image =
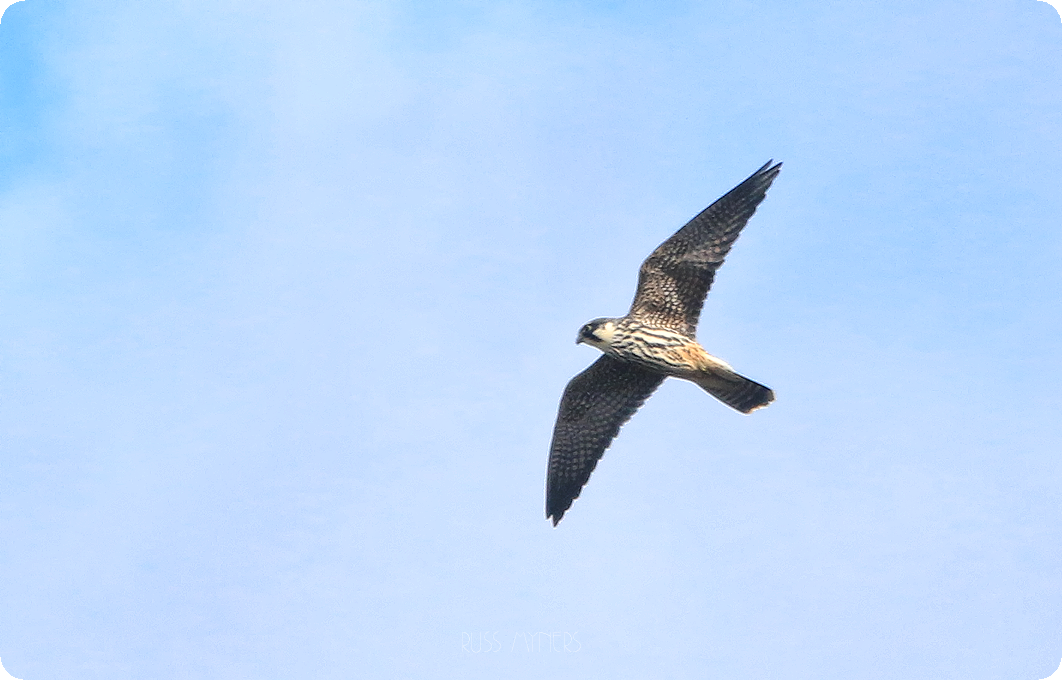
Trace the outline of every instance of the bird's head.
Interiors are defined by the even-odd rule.
[[[609,346],[616,330],[617,320],[612,318],[598,318],[587,323],[580,330],[576,340],[576,344],[585,343],[603,350]]]

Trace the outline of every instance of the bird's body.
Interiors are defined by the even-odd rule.
[[[601,318],[585,325],[576,343],[586,343],[623,362],[638,365],[648,370],[694,382],[728,405],[744,413],[748,413],[771,402],[774,396],[771,390],[737,374],[728,363],[710,354],[693,338],[669,328],[646,325],[629,316],[615,319]]]
[[[585,326],[577,343],[587,343],[623,361],[639,364],[649,369],[676,376],[690,374],[719,367],[730,369],[723,361],[710,355],[691,337],[668,328],[649,326],[629,317],[614,319],[601,318],[597,327],[592,322]]]
[[[641,267],[636,296],[628,315],[621,318],[597,318],[582,327],[576,339],[601,350],[605,355],[569,383],[563,395],[551,447],[547,487],[547,517],[556,525],[575,499],[619,429],[668,375],[692,381],[737,411],[748,413],[773,401],[772,390],[735,372],[726,362],[707,353],[694,338],[704,299],[717,269],[782,166],[768,164],[693,219],[654,251]]]

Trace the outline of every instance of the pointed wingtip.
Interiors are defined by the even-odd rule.
[[[742,187],[748,187],[754,191],[767,190],[781,171],[782,162],[776,163],[772,158],[742,183],[732,191],[735,191]]]
[[[756,174],[769,173],[773,173],[777,174],[781,168],[783,164],[781,161],[776,163],[773,159],[769,159],[757,172]]]

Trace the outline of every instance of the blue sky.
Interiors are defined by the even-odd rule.
[[[1061,660],[1060,16],[1041,1],[834,3],[827,2],[159,3],[26,0],[9,7],[0,26],[0,398],[0,660],[21,678],[695,677],[700,678],[1041,678]],[[777,392],[776,403],[745,418],[686,383],[669,380],[626,427],[558,529],[543,518],[548,443],[562,387],[598,353],[571,342],[582,323],[628,309],[639,263],[664,238],[771,157],[784,169],[718,275],[698,333],[707,349]]]

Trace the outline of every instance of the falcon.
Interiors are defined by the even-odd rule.
[[[601,457],[620,429],[669,375],[691,381],[731,408],[747,414],[774,401],[774,391],[735,372],[726,362],[707,353],[695,339],[696,327],[707,292],[730,249],[780,171],[781,165],[771,161],[691,220],[655,250],[641,265],[634,301],[626,317],[593,319],[580,329],[576,341],[600,349],[604,355],[568,383],[562,398],[552,440],[547,476],[546,517],[556,526],[583,488]]]

